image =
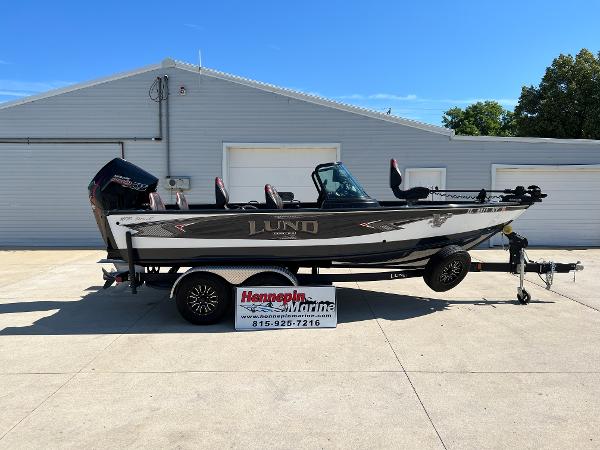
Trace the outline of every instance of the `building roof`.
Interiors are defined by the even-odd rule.
[[[155,70],[172,67],[235,83],[311,103],[376,119],[394,123],[446,136],[453,140],[481,142],[502,142],[591,144],[600,145],[600,140],[580,139],[565,139],[526,137],[469,136],[463,136],[455,135],[454,130],[372,110],[287,88],[238,76],[188,63],[166,58],[162,62],[86,82],[76,84],[53,90],[47,92],[0,104],[0,110],[20,105],[101,84]]]
[[[0,104],[0,110],[67,93],[124,78],[159,69],[172,67],[201,74],[202,75],[220,79],[311,103],[398,124],[452,137],[455,132],[446,128],[386,114],[376,111],[336,101],[322,97],[242,77],[211,69],[167,58],[160,63],[147,66],[130,71],[119,73],[109,76],[52,90],[39,94]]]

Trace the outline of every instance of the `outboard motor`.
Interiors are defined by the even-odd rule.
[[[89,196],[93,212],[99,229],[106,244],[110,256],[111,250],[116,248],[106,219],[105,212],[110,210],[127,209],[147,209],[149,201],[149,193],[156,191],[159,179],[135,165],[123,159],[115,158],[104,166],[95,176],[88,186]]]

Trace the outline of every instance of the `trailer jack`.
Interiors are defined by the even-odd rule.
[[[573,263],[558,263],[550,261],[532,262],[528,260],[525,250],[528,246],[528,240],[523,236],[513,231],[511,227],[507,225],[502,232],[509,239],[509,263],[487,263],[479,262],[471,264],[471,271],[476,272],[487,271],[508,272],[519,275],[519,285],[517,288],[517,300],[522,304],[528,304],[532,297],[524,287],[524,281],[525,273],[532,272],[545,276],[544,280],[546,289],[550,290],[552,286],[555,273],[565,273],[581,271],[584,268],[580,261]]]

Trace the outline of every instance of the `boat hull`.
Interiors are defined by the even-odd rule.
[[[366,210],[328,210],[310,209],[266,211],[262,210],[190,211],[139,212],[125,211],[110,212],[107,216],[113,242],[123,258],[127,260],[126,232],[132,235],[133,255],[138,265],[190,265],[220,263],[234,264],[263,263],[289,265],[327,265],[348,263],[359,264],[425,265],[430,256],[446,245],[458,245],[466,249],[476,246],[488,239],[525,211],[529,205],[505,204],[474,205],[465,206],[411,207],[385,208]]]

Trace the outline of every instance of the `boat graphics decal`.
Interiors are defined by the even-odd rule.
[[[430,212],[392,211],[375,213],[382,218],[373,221],[373,212],[363,211],[342,216],[334,213],[325,213],[312,215],[300,214],[278,214],[274,215],[238,214],[211,216],[200,216],[185,219],[177,218],[147,222],[130,223],[125,226],[135,232],[136,237],[211,239],[221,239],[225,236],[229,239],[276,240],[327,239],[342,237],[363,236],[388,231],[402,230],[406,225],[419,221],[427,220],[434,227],[439,227],[453,214],[434,214]]]
[[[336,248],[360,244],[375,245],[382,242],[386,248],[393,242],[401,241],[438,239],[442,237],[506,224],[516,219],[528,207],[510,205],[505,209],[482,214],[471,214],[467,212],[472,206],[463,208],[409,209],[394,209],[374,211],[300,211],[296,213],[258,212],[239,212],[182,214],[174,212],[133,216],[124,214],[109,214],[108,220],[117,248],[126,249],[126,232],[131,230],[135,248],[200,249],[206,254],[222,254],[228,247],[237,252],[242,248],[262,248],[274,254],[282,253],[282,247],[295,247],[297,252],[302,247],[332,246]],[[251,234],[249,221],[254,221],[256,234]],[[302,221],[315,223],[301,225]],[[283,228],[286,221],[292,223]],[[264,227],[265,219],[270,223]]]
[[[444,214],[433,214],[432,218],[430,219],[428,223],[430,224],[432,228],[438,228],[442,226],[453,214],[451,213],[446,213]]]
[[[261,220],[257,227],[257,221],[253,220],[248,221],[249,227],[249,236],[264,233],[273,233],[273,237],[288,238],[295,238],[299,233],[318,234],[319,221],[315,220],[306,221],[308,220],[280,219],[278,220]]]

